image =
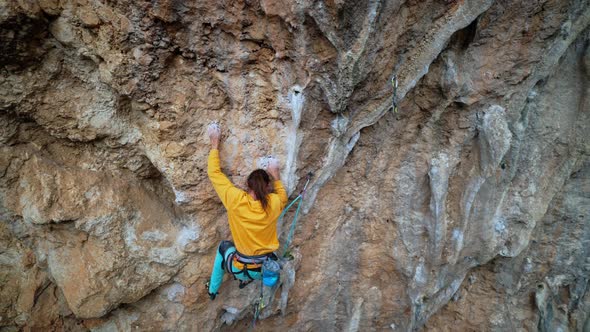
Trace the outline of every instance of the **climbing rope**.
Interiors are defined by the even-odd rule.
[[[294,204],[298,203],[293,220],[291,224],[287,239],[284,246],[283,255],[284,258],[289,246],[293,237],[300,210],[302,206],[303,199],[306,193],[306,190],[309,183],[313,174],[311,172],[307,174],[307,179],[303,189],[297,197],[284,209],[279,218],[279,223],[282,221],[285,215]]]
[[[398,86],[397,75],[394,74],[391,79],[392,88],[393,88],[392,108],[394,113],[398,113],[397,96],[397,90]]]

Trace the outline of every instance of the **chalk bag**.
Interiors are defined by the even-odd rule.
[[[274,287],[277,283],[279,279],[280,275],[280,271],[281,269],[280,264],[276,261],[268,259],[263,263],[262,270],[262,282],[265,286],[270,287]]]

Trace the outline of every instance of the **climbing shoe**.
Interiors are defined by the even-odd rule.
[[[215,299],[218,294],[219,293],[210,293],[209,290],[209,282],[208,280],[205,284],[205,285],[207,292],[208,296],[209,294],[210,300],[215,300]]]
[[[239,287],[239,289],[243,289],[244,288],[252,282],[254,280],[244,281],[240,280]]]

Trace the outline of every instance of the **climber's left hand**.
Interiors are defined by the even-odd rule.
[[[207,133],[209,137],[211,146],[211,149],[218,149],[221,135],[221,130],[219,124],[215,123],[213,123],[208,126]]]

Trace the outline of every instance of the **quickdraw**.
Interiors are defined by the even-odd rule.
[[[265,308],[263,300],[263,285],[261,280],[260,291],[260,296],[258,300],[254,303],[255,308],[254,317],[252,323],[252,329],[255,327],[256,323],[261,311]]]
[[[398,113],[397,96],[397,90],[398,86],[397,75],[394,74],[391,79],[392,88],[393,88],[392,108],[394,113]]]

